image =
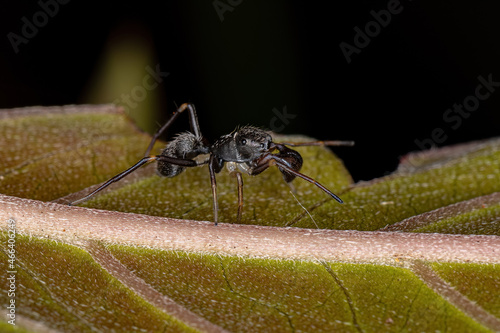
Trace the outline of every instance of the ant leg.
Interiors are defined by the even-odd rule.
[[[243,180],[242,175],[240,172],[236,172],[235,175],[237,180],[238,186],[238,207],[237,218],[237,222],[240,222],[241,220],[243,205]]]
[[[198,122],[196,111],[194,105],[190,103],[183,103],[174,113],[162,127],[154,134],[150,143],[145,153],[145,157],[149,156],[150,153],[154,145],[157,140],[171,125],[175,121],[179,115],[187,109],[189,113],[190,122],[190,126],[193,133],[197,138],[201,138],[202,136]]]
[[[192,167],[197,166],[204,163],[202,161],[200,164],[193,160],[183,159],[179,159],[161,155],[151,156],[143,158],[131,167],[124,171],[116,175],[104,183],[95,190],[90,193],[82,198],[69,203],[70,206],[78,204],[87,200],[110,185],[120,180],[126,176],[130,174],[142,166],[148,163],[155,161],[165,161],[174,164],[188,167]]]
[[[339,141],[331,140],[329,141],[323,141],[303,142],[296,142],[294,143],[290,142],[288,143],[286,142],[280,144],[293,147],[304,146],[354,146],[354,141]]]
[[[290,166],[289,162],[279,157],[275,154],[268,154],[262,158],[255,167],[252,168],[249,173],[251,175],[256,175],[262,172],[268,168],[272,165],[275,165],[284,170],[295,176],[299,177],[317,186],[326,193],[331,196],[340,203],[344,203],[339,197],[317,181],[297,171]],[[292,191],[295,192],[295,188],[292,186],[291,181],[287,181],[287,184],[291,186]]]
[[[194,133],[197,138],[202,138],[202,136],[198,120],[197,114],[195,109],[194,104],[189,103],[185,103],[180,106],[181,109],[184,105],[184,109],[188,108],[189,114],[189,118],[191,131]]]
[[[332,197],[337,201],[340,203],[344,203],[343,202],[339,197],[324,186],[312,178],[305,175],[289,167],[287,163],[283,162],[280,158],[275,155],[270,155],[274,161],[270,161],[269,165],[274,164],[285,170],[290,173],[307,181],[315,185]]]
[[[216,226],[218,223],[218,206],[217,191],[215,173],[213,169],[209,163],[209,167],[212,187],[213,202],[214,216],[214,220]],[[241,220],[243,205],[243,180],[242,175],[239,171],[232,174],[236,177],[238,185],[238,202],[237,221],[240,222]]]
[[[241,220],[243,204],[243,181],[242,174],[238,169],[238,167],[236,163],[232,162],[227,162],[226,166],[230,173],[230,176],[237,179],[238,191],[238,207],[237,218],[237,222],[240,222]]]
[[[146,164],[155,160],[156,159],[155,155],[150,157],[146,157],[142,159],[134,165],[128,169],[118,174],[107,181],[100,186],[95,190],[82,198],[69,203],[70,206],[78,204],[85,201],[89,199],[96,194],[113,183],[118,181],[134,171],[140,167]]]
[[[211,154],[210,159],[208,164],[209,168],[210,176],[212,192],[213,201],[214,221],[216,227],[218,223],[218,210],[217,191],[216,179],[215,175],[216,171],[215,168],[221,169],[216,164],[216,162],[214,158]]]
[[[257,164],[252,167],[248,169],[248,174],[252,176],[258,175],[264,171],[269,168],[271,159],[272,158],[271,154],[265,154],[261,159],[257,161]]]
[[[238,172],[236,175],[238,183],[238,206],[237,221],[240,222],[241,220],[243,204],[243,183],[242,174]]]
[[[333,198],[340,203],[344,203],[339,197],[324,186],[320,183],[312,178],[305,175],[294,169],[294,165],[291,161],[286,159],[286,157],[294,157],[293,154],[288,156],[284,154],[292,150],[283,146],[285,144],[274,144],[274,148],[278,149],[283,156],[280,157],[279,154],[273,154],[269,153],[265,155],[257,161],[255,165],[249,170],[249,175],[256,175],[262,172],[271,166],[276,165],[285,176],[285,182],[290,183],[293,179],[284,173],[285,170],[290,176],[299,177],[315,185]]]

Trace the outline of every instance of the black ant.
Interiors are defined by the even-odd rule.
[[[92,192],[82,198],[68,204],[75,205],[87,200],[113,183],[118,181],[149,162],[157,161],[157,171],[160,176],[173,177],[184,171],[186,167],[193,167],[208,164],[211,182],[215,226],[218,222],[218,208],[216,178],[215,174],[221,171],[225,163],[230,173],[236,177],[238,185],[238,221],[240,220],[243,206],[243,187],[242,172],[252,175],[258,175],[271,166],[277,166],[287,184],[299,177],[315,185],[339,202],[344,203],[339,197],[317,181],[299,172],[303,163],[302,155],[286,146],[353,146],[353,141],[321,141],[302,143],[275,143],[268,132],[253,126],[245,126],[219,138],[212,145],[203,137],[200,130],[194,105],[190,103],[184,103],[175,111],[173,115],[158,131],[153,137],[143,158],[130,168],[114,176]],[[191,132],[184,132],[179,134],[167,144],[160,155],[149,156],[154,144],[162,133],[166,131],[182,112],[187,110],[189,114]],[[198,155],[209,155],[207,159],[202,161],[194,160]]]

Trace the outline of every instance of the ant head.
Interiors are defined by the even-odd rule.
[[[269,151],[272,142],[272,138],[270,134],[263,130],[256,127],[250,126],[246,126],[241,128],[234,133],[234,140],[239,154],[243,159],[248,161],[253,160],[261,156],[263,152]]]

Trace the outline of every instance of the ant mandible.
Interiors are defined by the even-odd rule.
[[[252,175],[258,175],[271,166],[276,165],[288,184],[297,177],[301,178],[315,185],[339,202],[344,203],[339,197],[317,181],[299,172],[303,163],[302,155],[286,146],[353,146],[353,141],[322,141],[299,143],[274,143],[270,134],[263,130],[252,126],[245,126],[219,138],[212,145],[202,136],[199,126],[196,111],[194,105],[190,103],[184,103],[175,111],[173,115],[158,131],[153,137],[146,151],[145,156],[133,166],[111,178],[89,194],[67,205],[75,205],[87,200],[113,183],[118,181],[149,162],[157,161],[157,171],[160,176],[173,177],[184,171],[186,167],[193,167],[208,164],[212,190],[214,218],[215,226],[218,222],[218,207],[216,179],[215,175],[221,171],[225,163],[230,173],[236,177],[238,185],[238,222],[241,218],[243,203],[243,187],[242,172]],[[160,155],[149,155],[159,136],[168,129],[178,116],[186,110],[189,112],[189,119],[191,131],[178,134],[172,141],[168,142]],[[196,156],[208,154],[209,158],[202,161],[195,160]]]

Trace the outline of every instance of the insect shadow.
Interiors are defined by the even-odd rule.
[[[159,175],[167,177],[175,177],[187,168],[208,164],[212,190],[214,221],[216,226],[218,222],[218,208],[216,174],[220,172],[225,164],[230,173],[236,177],[238,186],[238,222],[241,218],[243,205],[243,184],[242,173],[252,175],[258,175],[271,166],[276,166],[282,174],[285,181],[290,184],[297,176],[315,185],[340,203],[344,202],[339,197],[327,188],[312,178],[299,172],[303,163],[302,156],[296,151],[288,147],[305,146],[353,146],[353,141],[320,141],[296,143],[275,143],[268,132],[253,126],[245,126],[237,129],[231,133],[222,136],[211,145],[201,133],[195,108],[192,103],[184,103],[175,111],[173,115],[157,132],[153,137],[147,149],[144,157],[131,167],[109,179],[88,195],[69,203],[68,205],[76,205],[89,199],[102,190],[133,172],[142,166],[156,160]],[[151,150],[158,139],[184,111],[188,112],[191,131],[178,134],[172,141],[168,142],[160,155],[150,155]],[[201,161],[195,158],[203,154],[209,157]]]

